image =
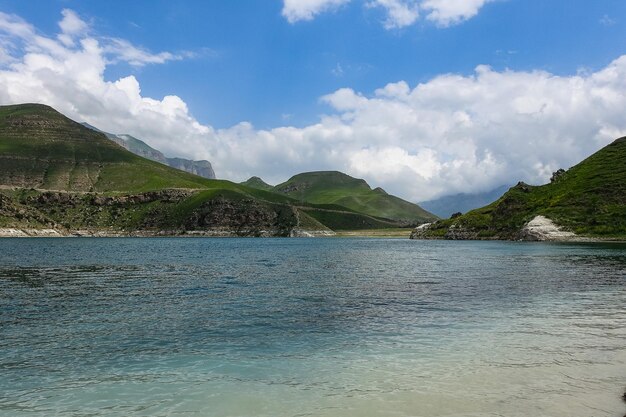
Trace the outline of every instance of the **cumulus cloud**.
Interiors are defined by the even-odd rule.
[[[323,12],[334,9],[349,2],[351,0],[284,0],[283,3],[282,15],[291,23],[301,21],[312,20],[317,15]]]
[[[440,26],[446,27],[474,17],[485,4],[495,0],[424,0],[420,6],[427,14],[427,19],[434,22]]]
[[[199,123],[191,114],[184,100],[174,95],[158,98],[145,97],[139,82],[132,74],[116,80],[105,80],[105,69],[117,60],[132,61],[129,56],[109,49],[112,40],[94,35],[87,25],[72,33],[72,43],[63,42],[57,35],[46,37],[17,16],[0,14],[0,47],[7,58],[0,63],[0,104],[41,102],[52,106],[77,121],[85,121],[106,131],[132,134],[169,155],[211,160],[219,177],[239,181],[256,174],[273,184],[283,181],[295,173],[312,170],[341,170],[409,200],[418,201],[452,193],[485,191],[497,186],[522,180],[532,183],[543,183],[555,169],[569,167],[626,132],[623,110],[626,106],[626,56],[620,57],[601,70],[561,77],[544,71],[499,71],[480,65],[470,74],[444,74],[412,87],[404,81],[391,83],[371,93],[342,88],[321,98],[330,109],[317,123],[303,127],[285,126],[261,131],[246,121],[223,130]],[[142,57],[136,63],[162,63],[168,61]]]
[[[387,17],[384,23],[385,28],[389,29],[400,28],[413,24],[419,18],[419,12],[417,3],[413,1],[391,0],[374,0],[368,3],[368,7],[381,7],[385,9],[387,13]]]
[[[59,40],[66,45],[70,46],[74,44],[74,36],[80,35],[87,31],[88,27],[87,23],[82,20],[75,12],[69,9],[65,9],[62,11],[63,19],[59,23],[62,32],[58,36]]]
[[[420,18],[420,11],[424,12],[427,20],[434,22],[437,26],[445,27],[459,23],[475,16],[484,5],[495,0],[368,0],[363,3],[370,8],[382,8],[387,16],[383,23],[385,28],[390,29],[402,28],[414,24]],[[329,10],[335,9],[339,6],[347,3],[352,0],[283,0],[282,14],[291,24],[303,20],[311,20],[317,15]]]
[[[113,63],[124,61],[133,66],[143,66],[147,64],[161,64],[170,61],[182,60],[187,54],[185,53],[179,54],[175,54],[168,52],[152,53],[145,49],[138,47],[123,39],[115,38],[109,38],[103,48],[103,51],[113,57]]]
[[[583,75],[559,76],[543,71],[520,72],[512,71],[499,72],[481,65],[470,75],[445,74],[413,87],[402,81],[389,84],[368,96],[345,87],[322,98],[333,110],[316,124],[302,128],[286,127],[260,131],[247,124],[216,132],[213,147],[220,171],[235,179],[256,174],[276,183],[292,174],[304,170],[339,169],[414,201],[460,192],[479,192],[522,180],[537,184],[547,181],[554,170],[569,167],[626,132],[622,109],[626,102],[626,57],[620,57],[601,71]]]

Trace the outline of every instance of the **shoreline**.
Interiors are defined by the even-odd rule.
[[[489,241],[492,240],[532,242],[580,243],[609,242],[626,242],[626,236],[606,237],[579,235],[563,228],[550,219],[541,215],[537,215],[525,224],[521,229],[510,231],[503,236],[498,234],[483,236],[480,235],[484,230],[476,228],[470,228],[455,223],[444,229],[445,234],[439,235],[434,235],[430,233],[434,226],[437,226],[438,222],[432,223],[426,223],[414,228],[410,236],[411,240],[473,240],[480,241],[485,240]]]
[[[336,233],[325,230],[312,230],[294,229],[287,235],[276,229],[239,229],[217,228],[202,230],[134,230],[130,231],[118,230],[90,230],[86,229],[72,230],[45,228],[40,229],[30,228],[0,228],[0,238],[30,238],[34,237],[51,238],[88,238],[93,237],[100,238],[113,237],[117,238],[122,237],[300,237],[304,238],[315,237],[333,237]]]
[[[203,230],[136,230],[130,231],[108,230],[69,230],[46,228],[39,229],[33,228],[14,228],[6,227],[0,229],[0,238],[32,238],[36,237],[47,238],[109,238],[167,237],[274,237],[297,238],[361,238],[380,239],[435,240],[495,241],[522,242],[567,243],[626,243],[626,238],[607,238],[578,236],[561,239],[537,240],[484,238],[476,239],[414,238],[410,238],[411,229],[383,229],[345,230],[333,232],[325,230],[313,230],[295,229],[286,235],[281,233],[277,230],[236,229],[218,228]]]

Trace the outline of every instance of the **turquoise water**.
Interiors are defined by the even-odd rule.
[[[431,242],[373,239],[166,239],[0,239],[0,416],[581,416],[623,416],[626,407],[619,398],[626,387],[626,245],[579,245],[496,242]]]

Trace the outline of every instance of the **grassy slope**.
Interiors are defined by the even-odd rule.
[[[0,227],[25,229],[52,228],[69,231],[80,230],[105,231],[164,231],[176,233],[187,231],[226,229],[243,236],[259,235],[266,231],[273,235],[286,236],[297,223],[296,214],[290,205],[250,199],[238,192],[225,190],[164,190],[156,192],[127,195],[108,195],[97,193],[78,193],[54,192],[26,189],[0,190]]]
[[[37,104],[0,106],[0,184],[12,186],[69,191],[125,192],[131,193],[170,188],[209,189],[228,190],[274,202],[288,203],[293,200],[285,196],[247,187],[222,180],[210,180],[137,156],[109,140],[105,136],[67,118],[50,107]]]
[[[249,187],[266,191],[271,191],[275,188],[274,187],[264,182],[261,178],[254,176],[247,180],[241,183],[241,184],[246,186]]]
[[[298,174],[284,183],[277,185],[274,189],[298,200],[318,204],[325,204],[348,208],[356,212],[364,213],[374,217],[411,222],[433,221],[436,217],[416,205],[394,196],[389,195],[380,189],[372,190],[364,180],[354,178],[337,171],[323,171]]]
[[[0,107],[0,185],[15,187],[78,192],[100,192],[106,195],[139,193],[148,191],[179,188],[199,190],[194,196],[176,205],[168,205],[166,210],[154,203],[132,208],[135,214],[127,219],[125,214],[98,217],[91,222],[87,219],[74,222],[74,218],[90,212],[89,204],[77,202],[77,210],[62,208],[65,214],[56,212],[52,214],[52,220],[59,223],[66,223],[73,227],[84,226],[102,227],[109,223],[117,227],[131,228],[146,223],[145,217],[159,217],[153,223],[159,227],[180,225],[181,221],[208,201],[219,198],[251,207],[255,204],[269,205],[279,212],[285,211],[277,206],[296,207],[307,212],[302,218],[313,225],[322,219],[329,227],[342,229],[363,227],[374,228],[390,227],[389,222],[353,212],[343,207],[318,205],[305,202],[298,202],[287,195],[220,180],[211,180],[187,173],[135,155],[106,138],[104,134],[97,132],[69,119],[48,106],[37,104],[25,104]],[[6,215],[2,223],[24,226],[23,222]],[[40,226],[48,221],[33,221],[33,225]],[[62,209],[61,205],[50,209]]]
[[[0,106],[0,183],[6,185],[74,191],[127,191],[134,192],[168,188],[202,188],[217,185],[207,182],[199,177],[138,157],[110,141],[102,134],[91,130],[67,118],[49,107],[37,104]]]
[[[478,237],[491,238],[514,238],[518,230],[527,222],[537,215],[543,215],[553,220],[558,224],[578,234],[595,237],[617,238],[626,236],[626,139],[622,137],[570,169],[555,182],[541,186],[530,186],[519,184],[511,189],[495,202],[485,207],[474,210],[460,217],[437,222],[429,233],[432,237],[444,236],[450,226],[454,224],[478,232]]]

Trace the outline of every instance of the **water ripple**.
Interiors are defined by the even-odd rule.
[[[332,239],[293,240],[271,239],[0,239],[0,416],[371,416],[622,416],[621,391],[626,381],[626,245],[567,245],[490,242],[417,242],[386,240]]]

